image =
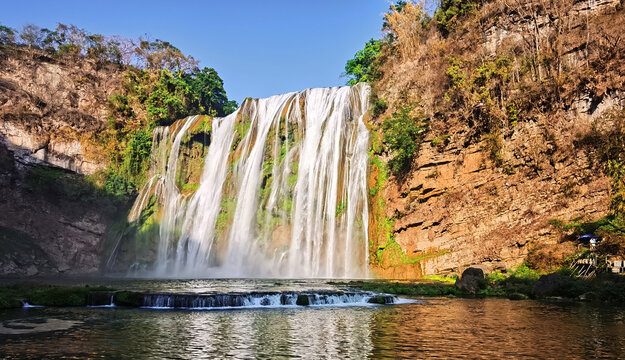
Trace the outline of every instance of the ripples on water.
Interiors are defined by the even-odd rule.
[[[69,357],[147,359],[158,358],[206,359],[221,358],[305,358],[309,359],[368,358],[484,358],[553,358],[564,359],[625,358],[625,309],[578,304],[568,305],[547,304],[533,301],[512,301],[501,299],[429,299],[425,303],[379,306],[197,311],[163,311],[143,309],[124,309],[50,308],[24,309],[0,312],[0,358],[15,359]],[[28,328],[34,324],[33,331],[6,331],[2,329]],[[214,286],[203,284],[202,291],[213,290]],[[272,286],[285,286],[292,290],[297,284]]]

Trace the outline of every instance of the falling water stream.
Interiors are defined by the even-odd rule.
[[[363,120],[368,107],[369,88],[365,84],[352,87],[322,88],[275,96],[265,99],[247,99],[237,111],[223,118],[213,118],[210,131],[210,143],[205,159],[200,183],[194,194],[183,193],[177,181],[181,142],[197,121],[195,117],[189,117],[173,128],[159,128],[155,133],[153,155],[162,159],[153,161],[150,179],[137,199],[128,221],[137,221],[151,194],[156,194],[162,206],[157,254],[153,275],[162,277],[367,277],[368,216],[367,197],[368,131]]]

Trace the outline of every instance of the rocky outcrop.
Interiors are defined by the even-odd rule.
[[[572,118],[550,128],[545,124],[523,123],[505,140],[502,155],[506,160],[507,168],[498,167],[491,160],[483,142],[467,146],[453,140],[444,148],[425,143],[416,161],[416,168],[404,182],[393,178],[384,193],[387,203],[386,216],[396,218],[393,230],[397,243],[411,256],[430,253],[442,253],[442,255],[425,259],[420,264],[423,274],[459,272],[460,267],[479,264],[489,271],[514,267],[523,261],[532,247],[538,244],[557,244],[561,235],[547,222],[552,219],[572,219],[578,217],[593,219],[603,216],[608,210],[610,187],[609,179],[594,169],[583,151],[575,149],[573,145],[577,132],[592,125],[588,119]]]
[[[0,163],[7,166],[0,166],[0,236],[0,275],[26,276],[58,274],[92,274],[100,271],[107,238],[106,229],[118,213],[117,207],[105,199],[100,200],[66,196],[62,193],[49,192],[49,188],[38,188],[31,167],[13,167],[11,152],[0,143]],[[67,173],[68,181],[80,181],[75,174]]]
[[[83,174],[90,174],[106,168],[108,159],[99,152],[95,143],[97,139],[95,135],[106,128],[108,96],[119,87],[123,71],[116,65],[88,59],[73,61],[69,58],[50,57],[43,52],[14,46],[0,46],[0,140],[14,155],[17,161],[24,164],[49,164]]]
[[[25,48],[0,46],[0,215],[0,275],[26,276],[58,274],[91,274],[100,271],[103,250],[106,246],[106,229],[118,212],[116,206],[105,199],[97,200],[87,194],[92,190],[81,188],[79,193],[67,194],[54,180],[62,178],[65,184],[80,183],[88,187],[81,174],[92,174],[107,167],[108,159],[102,157],[94,143],[100,131],[106,127],[107,96],[118,87],[123,69],[113,65],[84,59],[73,62],[66,58],[49,57],[42,52]]]

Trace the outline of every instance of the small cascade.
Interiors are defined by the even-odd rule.
[[[208,294],[171,294],[163,293],[145,294],[143,298],[143,307],[159,309],[217,309],[240,308],[282,307],[305,306],[363,306],[371,304],[392,304],[401,302],[396,296],[363,292],[322,291],[324,292],[267,292]]]
[[[212,118],[210,126],[210,144],[206,153],[199,183],[191,192],[182,188],[180,182],[181,143],[190,130],[197,128],[195,116],[184,119],[167,128],[157,128],[154,134],[151,177],[137,198],[128,218],[129,222],[137,221],[154,194],[160,203],[158,247],[152,275],[162,277],[276,277],[357,278],[368,277],[368,229],[367,176],[369,135],[364,119],[368,108],[369,88],[363,84],[352,87],[322,88],[275,96],[265,99],[247,99],[237,111],[223,118]]]
[[[115,307],[114,300],[115,292],[109,291],[91,291],[87,295],[86,303],[88,307]]]

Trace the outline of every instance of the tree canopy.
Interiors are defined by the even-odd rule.
[[[382,45],[380,40],[370,39],[365,45],[364,49],[359,50],[352,59],[348,60],[345,67],[345,74],[351,78],[347,82],[348,85],[354,85],[360,82],[366,82],[370,81],[373,73],[372,65],[376,57],[379,55]]]

